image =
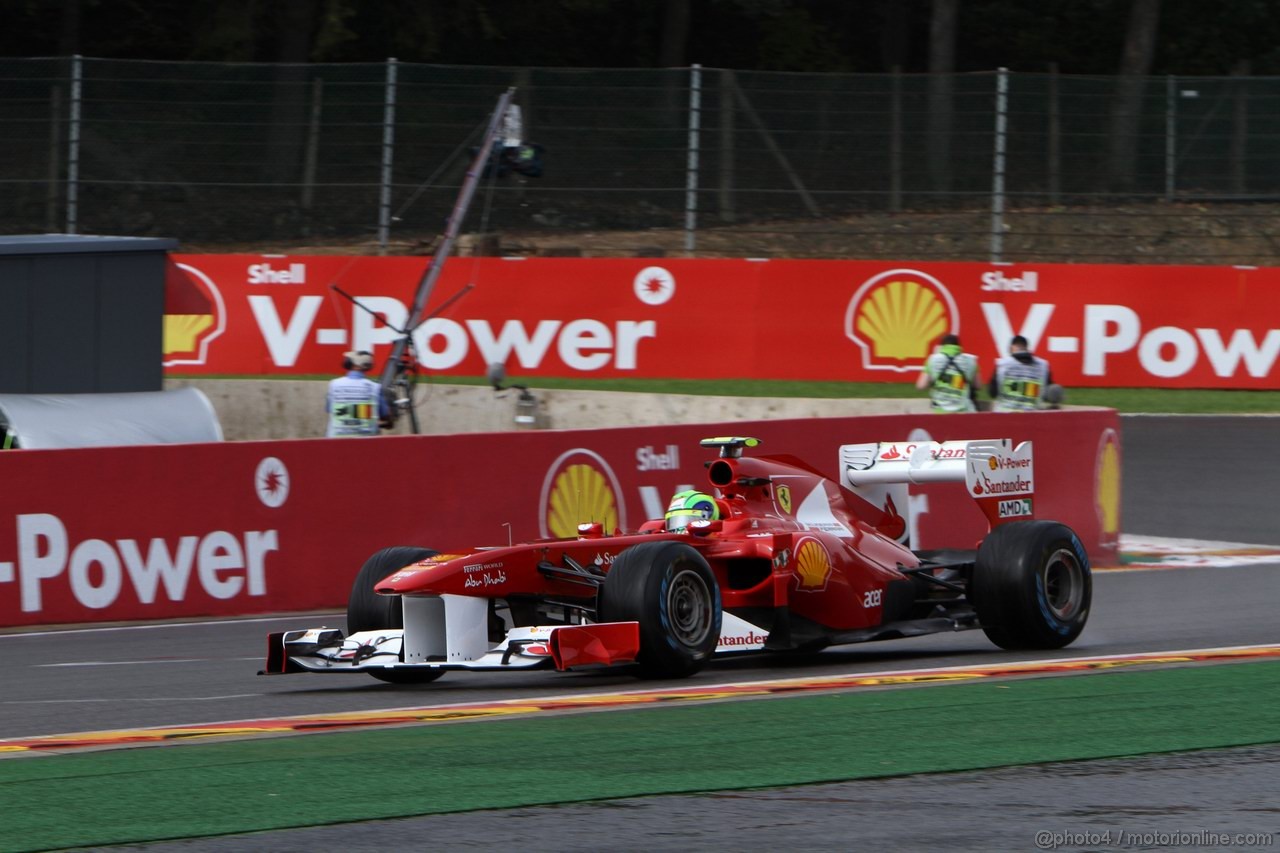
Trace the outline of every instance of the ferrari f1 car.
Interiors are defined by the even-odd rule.
[[[727,437],[702,440],[719,455],[707,464],[707,511],[676,531],[661,520],[646,522],[636,533],[607,533],[598,522],[583,522],[574,537],[443,554],[421,547],[389,547],[370,556],[355,578],[347,613],[347,630],[320,628],[271,633],[265,673],[362,673],[393,683],[428,682],[451,670],[573,669],[628,664],[643,677],[689,677],[717,654],[814,650],[833,645],[977,628],[1005,649],[1048,649],[1066,646],[1082,632],[1091,604],[1091,572],[1085,549],[1073,530],[1058,522],[1033,519],[1034,485],[1031,442],[1013,447],[1008,440],[861,443],[840,447],[841,482],[833,481],[794,456],[744,456],[756,439]],[[963,482],[991,525],[975,551],[920,553],[903,544],[908,525],[893,507],[905,504],[907,483]]]

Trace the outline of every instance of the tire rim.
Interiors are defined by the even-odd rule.
[[[667,594],[667,612],[672,635],[683,645],[690,648],[698,648],[704,643],[712,627],[712,595],[704,578],[694,570],[687,569],[678,572],[670,583]]]
[[[1049,610],[1056,619],[1066,622],[1075,618],[1081,607],[1084,594],[1084,572],[1078,559],[1074,553],[1066,549],[1059,549],[1046,561],[1043,573],[1045,600]]]

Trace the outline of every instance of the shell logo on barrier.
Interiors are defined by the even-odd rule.
[[[626,523],[621,488],[616,475],[602,456],[586,448],[575,448],[562,453],[552,464],[545,475],[539,503],[541,536],[565,538],[577,536],[578,524],[598,521],[606,532],[626,528]]]
[[[1104,543],[1109,545],[1118,542],[1120,523],[1120,491],[1121,475],[1119,437],[1114,429],[1107,428],[1102,432],[1098,446],[1095,476],[1095,503]]]
[[[207,275],[188,264],[171,262],[166,265],[163,337],[164,366],[206,364],[208,345],[224,332],[226,324],[226,310],[220,291]]]
[[[831,557],[821,543],[814,539],[804,539],[797,549],[796,563],[798,579],[798,591],[815,592],[824,590],[832,570]]]
[[[860,286],[848,305],[845,321],[845,335],[862,349],[862,366],[869,370],[918,371],[939,336],[959,330],[959,315],[954,299],[947,288],[937,279],[923,272],[906,269],[896,269],[877,274]]]

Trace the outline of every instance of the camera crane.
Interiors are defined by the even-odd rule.
[[[483,138],[463,181],[440,243],[420,281],[401,336],[397,339],[381,373],[380,384],[383,397],[388,401],[393,422],[406,409],[410,415],[413,433],[418,433],[418,422],[413,410],[412,393],[405,393],[406,384],[416,381],[417,359],[412,340],[413,332],[431,316],[422,315],[446,260],[451,253],[477,188],[482,173],[490,158],[496,138],[514,98],[515,88],[511,86],[501,95],[492,114]]]

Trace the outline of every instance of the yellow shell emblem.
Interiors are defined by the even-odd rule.
[[[937,292],[918,281],[906,279],[893,279],[883,282],[870,292],[859,307],[855,325],[857,332],[871,344],[873,357],[883,359],[922,361],[928,354],[933,341],[948,331],[949,321],[947,309]]]
[[[190,352],[195,350],[199,336],[213,326],[215,319],[213,315],[181,314],[183,315],[165,315],[163,319],[163,351],[165,355]]]
[[[825,588],[832,569],[830,556],[822,545],[814,539],[806,539],[797,550],[796,569],[799,580],[798,589],[802,591],[817,591]]]
[[[1109,541],[1117,538],[1119,530],[1121,469],[1119,448],[1114,430],[1106,430],[1100,443],[1096,467],[1096,504],[1100,525],[1105,536]]]
[[[577,536],[578,524],[586,522],[600,522],[606,532],[618,529],[618,509],[615,496],[607,478],[593,466],[582,463],[567,465],[553,480],[546,509],[547,529],[551,536],[559,538]]]

